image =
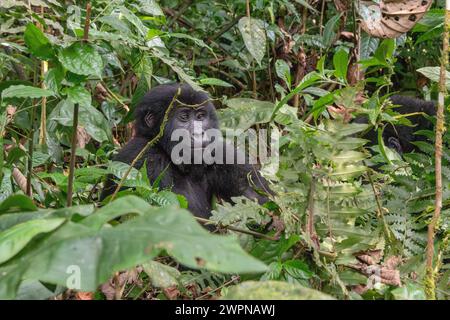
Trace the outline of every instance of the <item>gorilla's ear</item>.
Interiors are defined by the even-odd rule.
[[[403,152],[402,147],[399,140],[397,138],[393,137],[389,137],[388,140],[388,147],[397,151],[397,153],[402,154]]]
[[[150,128],[154,126],[155,118],[153,113],[149,112],[145,115],[144,120],[146,125]]]

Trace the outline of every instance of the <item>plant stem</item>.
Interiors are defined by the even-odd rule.
[[[75,166],[76,155],[77,137],[78,117],[79,109],[79,105],[75,103],[74,107],[73,120],[73,130],[71,146],[71,151],[69,169],[68,185],[67,192],[67,205],[69,208],[72,204],[73,192],[73,185]]]
[[[162,123],[161,122],[159,133],[145,145],[145,146],[133,160],[124,175],[121,179],[116,188],[109,201],[110,203],[115,198],[118,192],[122,186],[124,182],[137,162],[149,149],[152,146],[163,136],[165,126],[168,120],[168,116],[176,101],[181,92],[181,87],[179,87],[170,104],[165,113]]]
[[[71,151],[69,168],[69,172],[67,194],[67,205],[68,207],[72,206],[73,192],[73,188],[75,165],[76,158],[77,138],[78,119],[79,109],[79,105],[77,102],[74,106],[73,121],[73,129],[71,145]],[[83,42],[88,42],[88,36],[90,24],[91,5],[89,1],[86,5],[86,16],[84,30],[83,38]]]
[[[277,237],[272,237],[265,234],[264,234],[250,230],[243,229],[229,225],[221,225],[220,223],[207,219],[199,217],[194,217],[197,221],[203,224],[207,224],[207,223],[227,229],[233,231],[241,233],[250,235],[268,240],[275,241],[279,240],[279,238]]]
[[[34,142],[35,122],[37,105],[34,105],[32,110],[31,121],[31,127],[30,129],[28,143],[29,141],[28,150],[27,175],[26,193],[31,199],[32,197],[32,189],[31,185],[32,173],[32,162],[33,156]]]
[[[433,268],[434,252],[434,245],[435,229],[441,214],[442,204],[442,138],[444,130],[445,121],[444,116],[444,99],[446,95],[446,72],[449,62],[448,58],[449,46],[450,12],[450,1],[446,0],[446,8],[443,38],[443,47],[441,61],[439,84],[439,95],[437,109],[437,116],[435,140],[435,187],[436,189],[434,214],[428,226],[426,256],[426,275],[424,280],[427,299],[432,300],[436,300],[435,289],[435,272]]]

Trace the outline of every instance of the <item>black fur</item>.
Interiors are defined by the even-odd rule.
[[[398,153],[407,153],[418,150],[416,146],[411,142],[426,140],[422,135],[415,135],[414,132],[421,130],[433,130],[433,124],[422,115],[414,115],[407,117],[413,126],[387,124],[383,132],[383,138],[385,145],[396,150]],[[426,101],[419,99],[398,95],[393,95],[390,99],[394,105],[398,105],[399,106],[392,109],[398,113],[405,114],[415,113],[419,112],[431,116],[436,116],[436,108],[434,102]],[[363,137],[371,141],[372,144],[378,144],[377,131],[371,130]],[[363,117],[357,117],[354,122],[363,123],[367,123],[367,118]]]
[[[214,195],[226,201],[231,201],[231,197],[242,196],[258,200],[260,204],[266,202],[268,198],[256,192],[252,186],[271,194],[266,182],[252,164],[245,164],[185,164],[177,165],[173,163],[170,156],[174,142],[170,141],[171,134],[180,124],[176,119],[177,110],[186,105],[203,105],[204,118],[203,130],[210,128],[218,128],[218,122],[214,106],[208,99],[207,93],[194,91],[189,85],[181,85],[181,94],[177,97],[181,104],[177,103],[169,116],[169,121],[166,123],[163,136],[155,146],[151,147],[147,154],[135,165],[139,169],[147,160],[147,174],[152,184],[163,171],[164,173],[160,182],[160,188],[170,188],[174,192],[185,196],[188,201],[188,208],[196,216],[208,218],[211,212],[211,202]],[[137,155],[148,142],[158,134],[165,113],[180,85],[175,84],[157,86],[147,93],[135,110],[135,122],[136,136],[127,143],[113,159],[130,164]],[[102,200],[113,192],[116,186],[112,177],[108,177],[101,195]]]

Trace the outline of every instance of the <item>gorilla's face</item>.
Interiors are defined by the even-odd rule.
[[[209,101],[199,105],[191,106],[180,104],[173,110],[165,127],[164,134],[160,144],[168,155],[179,157],[184,157],[183,164],[190,159],[191,163],[199,163],[193,158],[201,159],[203,150],[211,143],[210,129],[219,129],[218,122],[214,106]],[[173,158],[173,162],[178,163],[181,161]],[[199,154],[194,156],[195,152]]]
[[[157,136],[168,108],[173,104],[173,106],[164,125],[164,130],[163,135],[158,142],[158,146],[167,154],[171,157],[173,149],[179,154],[178,149],[182,148],[185,157],[193,156],[194,152],[201,152],[210,142],[212,138],[205,133],[211,129],[219,129],[218,121],[214,105],[212,104],[208,95],[204,92],[196,91],[186,84],[181,85],[175,84],[170,85],[161,85],[150,90],[144,97],[135,112],[136,122],[136,135],[150,140]]]
[[[184,131],[189,139],[190,145],[194,148],[205,148],[209,144],[210,140],[205,133],[208,129],[217,128],[217,123],[211,113],[216,113],[211,106],[202,106],[198,108],[183,107],[175,109],[168,132],[177,129]]]

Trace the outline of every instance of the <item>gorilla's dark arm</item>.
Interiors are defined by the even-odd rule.
[[[130,140],[112,159],[114,161],[118,161],[123,162],[130,165],[137,156],[141,150],[145,147],[148,142],[148,139],[141,137],[135,137]],[[101,201],[113,193],[117,185],[114,180],[114,176],[110,174],[107,177],[102,191],[100,197]],[[145,158],[145,156],[136,162],[135,168],[139,170],[142,166]]]
[[[255,165],[247,164],[216,164],[210,174],[210,184],[213,188],[213,193],[220,198],[230,203],[232,197],[244,196],[250,199],[257,200],[261,205],[270,200],[267,196],[275,194],[271,190],[266,180],[260,174]]]

